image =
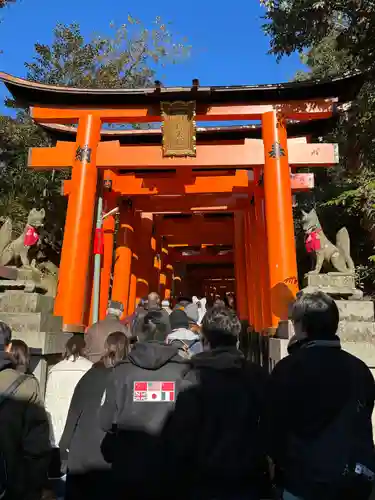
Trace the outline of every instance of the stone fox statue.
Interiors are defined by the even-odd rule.
[[[336,236],[336,246],[327,238],[322,229],[315,208],[308,212],[302,211],[302,226],[305,233],[305,239],[306,249],[308,253],[315,253],[316,257],[315,269],[309,273],[317,274],[321,271],[324,261],[331,263],[335,270],[341,273],[354,273],[355,267],[352,259],[350,255],[350,239],[347,229],[344,227],[339,230]]]
[[[14,262],[16,265],[19,259],[24,267],[30,267],[31,263],[30,264],[29,252],[30,248],[40,246],[39,230],[44,226],[45,210],[32,209],[29,214],[23,233],[16,239],[12,242],[12,223],[8,217],[0,229],[0,265],[8,265]]]

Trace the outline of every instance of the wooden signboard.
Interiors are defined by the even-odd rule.
[[[161,102],[162,131],[163,135],[163,157],[196,157],[196,135],[195,112],[196,105],[195,101],[177,101],[175,102]]]

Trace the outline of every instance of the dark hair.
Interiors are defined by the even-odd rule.
[[[215,306],[208,310],[203,318],[202,327],[202,333],[205,340],[209,343],[212,348],[223,346],[233,346],[237,343],[241,330],[241,323],[234,311],[230,309],[220,306]]]
[[[74,362],[80,357],[85,356],[85,350],[86,344],[83,335],[79,334],[74,334],[67,342],[65,346],[65,350],[63,355],[63,359],[68,359],[72,357]]]
[[[213,307],[226,308],[227,306],[224,300],[220,297],[216,297],[214,303]]]
[[[18,371],[22,373],[28,373],[30,366],[30,353],[28,345],[22,340],[14,339],[11,346],[10,355],[14,364],[14,368]]]
[[[106,339],[104,348],[105,350],[104,354],[101,360],[105,367],[108,368],[114,367],[117,363],[121,361],[127,356],[129,343],[128,339],[124,333],[119,331],[117,331],[108,335]]]
[[[7,346],[9,345],[12,339],[12,331],[10,327],[5,323],[1,321],[0,322],[0,347]]]
[[[303,331],[308,338],[325,340],[324,339],[335,337],[338,328],[339,320],[339,312],[335,301],[325,293],[319,291],[314,293],[300,294],[292,306],[291,317],[293,323],[300,323]]]

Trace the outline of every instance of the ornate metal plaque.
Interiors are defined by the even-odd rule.
[[[84,162],[90,163],[91,161],[91,152],[92,152],[91,148],[88,147],[88,145],[85,145],[81,148],[79,145],[76,151],[76,159],[82,162],[86,161]]]
[[[271,158],[279,158],[285,156],[286,156],[285,151],[281,146],[279,142],[277,142],[273,144],[271,149],[268,153],[268,156]]]
[[[162,148],[164,157],[196,157],[196,132],[195,115],[196,105],[195,101],[176,101],[174,102],[161,102],[162,132],[163,130],[163,143]]]

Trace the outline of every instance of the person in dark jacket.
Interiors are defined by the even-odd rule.
[[[0,321],[0,394],[8,390],[15,381],[19,382],[12,395],[1,403],[0,410],[0,467],[2,472],[5,463],[7,476],[6,487],[6,500],[40,500],[43,488],[46,486],[51,452],[49,426],[48,418],[43,406],[38,382],[34,376],[23,374],[17,371],[9,355],[12,342],[12,333],[10,327],[4,323]]]
[[[305,467],[305,456],[313,457],[312,442],[316,444],[326,431],[340,415],[348,403],[360,401],[363,425],[353,427],[350,422],[341,442],[329,447],[325,446],[316,462],[324,464],[331,453],[335,454],[335,446],[341,445],[357,432],[366,433],[370,452],[373,447],[371,417],[373,411],[375,393],[374,380],[368,367],[361,360],[342,350],[337,332],[339,320],[339,311],[333,299],[321,292],[316,292],[299,296],[293,307],[292,313],[295,335],[289,347],[290,355],[280,361],[273,370],[266,393],[268,404],[268,425],[265,433],[268,443],[268,452],[274,463],[279,474],[279,482],[284,491],[284,500],[319,498],[325,499],[331,485],[327,484],[315,485],[314,480],[311,476],[312,466]],[[340,459],[340,451],[336,451],[338,455],[336,462]],[[315,486],[319,487],[319,492],[314,490]],[[297,442],[303,444],[296,447]],[[356,497],[360,498],[358,491]]]
[[[168,312],[164,308],[163,310],[160,297],[156,292],[152,292],[148,295],[147,306],[147,311],[155,313],[157,312],[160,314],[156,315],[154,313],[154,317],[158,316],[160,318],[158,321],[159,325],[158,330],[160,333],[160,340],[164,339],[171,332],[171,328],[169,316]]]
[[[258,499],[266,470],[266,459],[260,440],[260,420],[263,408],[263,394],[267,377],[262,368],[246,361],[243,355],[238,349],[238,340],[242,325],[233,310],[218,306],[207,311],[202,324],[202,338],[204,351],[195,355],[190,361],[192,369],[185,378],[184,390],[179,394],[174,412],[170,416],[164,430],[165,453],[170,479],[170,494],[183,486],[182,493],[186,499]]]
[[[66,425],[60,441],[60,448],[63,459],[67,460],[67,479],[65,500],[101,500],[105,498],[111,498],[111,487],[112,483],[109,473],[109,466],[102,456],[101,449],[101,443],[105,435],[100,427],[98,413],[105,396],[105,391],[109,376],[113,367],[126,356],[128,349],[128,338],[121,332],[113,332],[107,338],[105,344],[105,351],[100,361],[94,364],[79,381],[75,389],[68,414]]]
[[[164,336],[164,327],[159,321],[159,311],[151,311],[144,317],[143,331],[138,331],[138,341],[131,350],[127,358],[115,367],[108,382],[105,401],[100,412],[102,430],[107,434],[102,446],[103,455],[112,466],[113,475],[117,486],[117,490],[129,499],[135,498],[145,500],[152,498],[160,498],[162,478],[168,473],[163,466],[160,436],[168,414],[173,409],[175,400],[188,367],[184,361],[178,354],[178,347],[154,339]]]

